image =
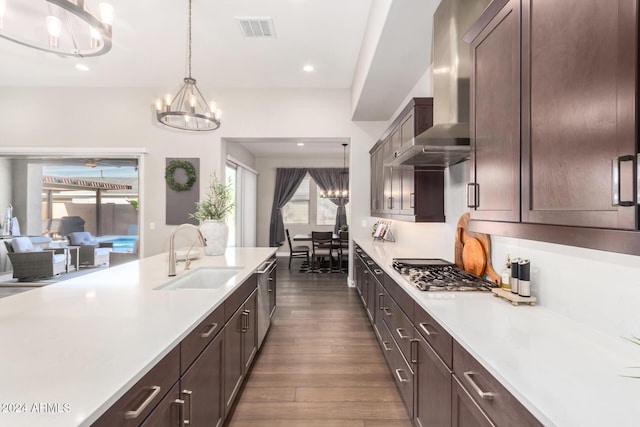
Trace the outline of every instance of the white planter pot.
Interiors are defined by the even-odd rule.
[[[201,232],[206,240],[206,245],[204,249],[205,255],[211,256],[214,255],[223,255],[226,249],[228,240],[228,227],[225,222],[214,220],[206,220],[201,223],[199,228]]]

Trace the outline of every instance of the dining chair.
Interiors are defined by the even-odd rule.
[[[285,231],[290,251],[289,264],[288,268],[291,269],[291,263],[293,258],[306,258],[307,266],[310,266],[309,261],[309,248],[303,245],[293,246],[291,241],[290,234],[288,228]]]
[[[328,257],[329,261],[329,272],[332,272],[333,268],[333,253],[336,248],[333,244],[333,232],[314,232],[313,230],[311,234],[312,238],[312,247],[313,271],[319,272],[319,268],[323,259]]]
[[[343,272],[348,272],[348,264],[343,269],[343,265],[345,258],[348,262],[349,238],[349,231],[342,231],[338,233],[339,237],[338,242],[338,258],[339,270]]]

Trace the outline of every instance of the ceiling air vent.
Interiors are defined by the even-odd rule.
[[[275,31],[271,17],[235,17],[240,26],[242,33],[245,38],[276,38]]]

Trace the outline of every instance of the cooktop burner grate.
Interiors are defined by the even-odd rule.
[[[450,262],[440,259],[400,259],[393,259],[393,267],[398,271],[410,282],[423,291],[488,291],[497,285],[489,281],[471,274],[465,271],[460,269]]]

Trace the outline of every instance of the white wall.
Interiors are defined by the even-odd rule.
[[[351,189],[359,203],[352,211],[352,217],[356,222],[368,217],[369,170],[368,151],[384,128],[385,123],[376,122],[356,123],[350,121],[350,91],[346,89],[219,89],[202,87],[202,92],[216,99],[223,112],[222,128],[210,133],[187,133],[158,126],[153,121],[153,101],[166,92],[165,88],[0,88],[0,147],[79,147],[88,150],[106,147],[146,147],[149,153],[144,155],[141,181],[143,194],[140,225],[146,229],[143,239],[144,257],[168,250],[168,236],[173,227],[165,225],[165,193],[164,170],[166,157],[200,157],[201,178],[215,172],[221,177],[226,154],[220,138],[299,137],[329,137],[350,138],[352,152],[360,155],[359,159],[350,163],[352,173],[363,178],[351,180]],[[206,191],[208,179],[200,179],[201,195]],[[34,125],[33,117],[39,118]]]

